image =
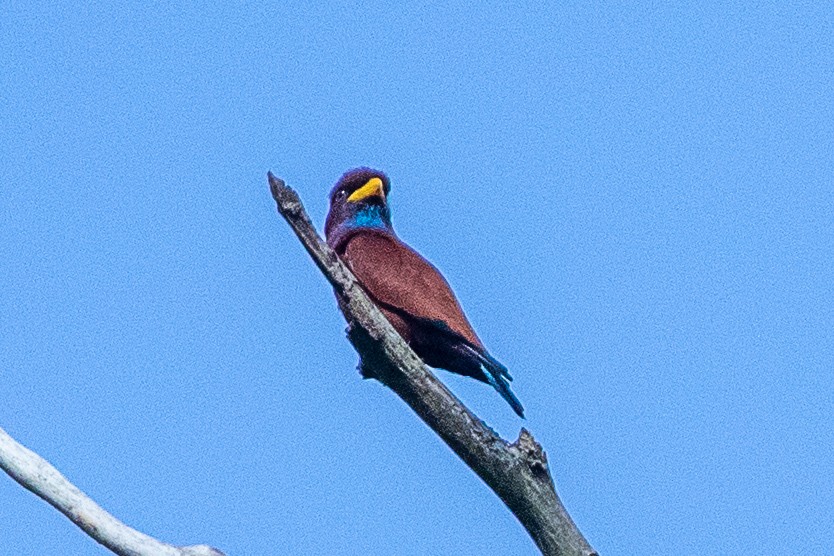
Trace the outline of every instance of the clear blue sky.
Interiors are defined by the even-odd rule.
[[[825,3],[600,4],[412,4],[324,2],[315,7],[251,4],[241,7],[3,2],[0,31],[0,426],[48,459],[106,508],[132,526],[171,543],[211,543],[233,556],[256,554],[535,554],[534,545],[502,504],[389,390],[361,378],[331,291],[274,208],[265,179],[269,169],[298,189],[317,225],[322,226],[329,187],[350,166],[373,165],[390,173],[395,228],[444,272],[486,345],[510,368],[531,429],[547,450],[559,492],[583,532],[603,555],[827,553],[834,542],[834,123],[834,11]],[[0,553],[19,555],[107,554],[66,519],[3,475],[0,479]],[[480,383],[439,372],[450,388],[505,437],[514,439],[522,425],[496,393]]]

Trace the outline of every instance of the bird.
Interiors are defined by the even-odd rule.
[[[325,224],[326,241],[353,273],[363,289],[377,305],[395,329],[427,365],[467,376],[489,384],[505,399],[519,417],[524,418],[524,409],[510,388],[511,376],[506,367],[489,353],[469,322],[449,284],[437,268],[398,237],[393,228],[388,197],[391,188],[389,178],[382,172],[365,166],[346,171],[332,188],[329,197],[330,205]]]

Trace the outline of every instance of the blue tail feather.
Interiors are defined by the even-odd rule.
[[[444,321],[440,320],[420,319],[423,323],[444,334],[451,335],[463,349],[474,357],[480,365],[482,371],[487,381],[509,404],[517,415],[524,419],[524,410],[520,402],[511,390],[509,384],[513,379],[506,367],[484,350],[478,349],[473,346],[464,338],[450,329]]]
[[[524,419],[524,411],[523,407],[518,399],[511,390],[509,384],[512,379],[507,369],[499,362],[487,353],[483,353],[469,346],[466,346],[470,352],[480,361],[482,370],[488,382],[509,404],[517,415]]]
[[[489,364],[488,366],[492,369],[497,369],[497,374],[505,378],[512,383],[513,377],[509,373],[506,367],[503,365],[489,354],[488,353],[480,354],[480,358],[487,361]]]
[[[483,366],[482,369],[483,369],[488,381],[509,404],[519,417],[524,418],[524,409],[520,402],[511,390],[508,383],[508,381],[503,375],[494,376],[490,370]]]

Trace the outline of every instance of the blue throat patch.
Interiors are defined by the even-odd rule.
[[[348,221],[348,228],[369,228],[386,230],[390,229],[390,222],[383,211],[383,207],[376,205],[368,205],[354,215],[354,217]]]

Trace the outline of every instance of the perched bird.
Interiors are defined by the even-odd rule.
[[[368,168],[356,168],[345,173],[330,192],[330,208],[326,221],[325,232],[328,245],[335,250],[398,332],[426,364],[478,379],[494,387],[519,416],[523,417],[523,407],[508,386],[512,378],[505,367],[489,354],[464,314],[447,281],[433,265],[398,238],[392,227],[390,210],[386,197],[390,190],[389,180],[384,173]]]

